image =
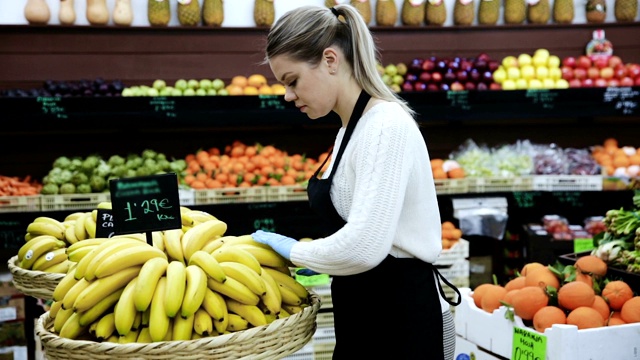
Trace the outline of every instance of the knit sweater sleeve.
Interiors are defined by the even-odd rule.
[[[309,242],[294,244],[291,253],[291,259],[294,264],[332,275],[349,275],[363,272],[377,266],[388,254],[392,253],[392,247],[403,242],[398,237],[399,218],[407,213],[405,206],[412,190],[411,180],[418,176],[431,175],[416,173],[416,169],[423,169],[424,162],[428,163],[424,141],[413,119],[395,103],[386,103],[375,106],[361,119],[346,149],[338,168],[330,170],[335,172],[331,191],[332,201],[337,211],[346,221],[346,226],[328,237]],[[420,152],[424,152],[426,156],[420,156]]]

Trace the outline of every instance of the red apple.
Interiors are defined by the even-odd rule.
[[[594,86],[597,87],[607,87],[608,85],[608,81],[604,79],[600,78],[598,78],[594,80]]]
[[[600,69],[600,77],[607,80],[612,79],[613,79],[615,74],[613,68],[609,67],[610,66],[606,66]]]
[[[640,64],[634,63],[629,63],[626,65],[629,76],[633,78],[638,78],[636,77],[640,76]]]
[[[430,82],[432,78],[432,74],[426,71],[422,71],[418,77],[418,80],[422,82],[426,83]]]
[[[499,68],[500,64],[497,60],[490,60],[488,63],[488,67],[489,71],[493,72]]]
[[[620,86],[627,87],[635,86],[634,85],[634,80],[631,78],[627,76],[626,76],[621,79],[620,80]]]
[[[568,81],[574,78],[574,70],[573,68],[569,66],[563,65],[561,68],[561,70],[562,78]]]
[[[638,77],[636,77],[634,81],[634,86],[640,86],[640,76]]]
[[[470,81],[466,81],[464,85],[465,90],[474,90],[478,87],[476,87],[476,83]],[[480,83],[478,84],[482,84],[484,83]],[[485,87],[486,89],[486,86]]]
[[[489,89],[492,90],[500,90],[502,89],[501,84],[495,83],[490,83],[489,85]]]
[[[620,85],[620,81],[618,79],[612,78],[607,81],[607,86],[610,87],[619,87]]]
[[[430,72],[434,70],[435,68],[435,62],[430,59],[427,59],[423,61],[421,65],[421,70]]]
[[[607,66],[608,66],[608,59],[604,57],[596,57],[596,58],[592,60],[592,63],[596,68],[601,69]]]
[[[596,79],[600,77],[600,71],[598,68],[594,67],[591,67],[587,69],[587,77],[591,79]]]
[[[484,53],[481,53],[475,58],[479,60],[490,61],[490,56],[488,54]]]
[[[593,87],[594,85],[594,80],[589,78],[586,78],[582,80],[581,88],[582,87]]]
[[[455,82],[451,83],[450,89],[453,91],[461,91],[465,89],[465,86],[461,83],[457,81],[453,81]]]
[[[584,68],[578,67],[576,68],[575,68],[573,72],[574,78],[579,80],[583,80],[587,78],[587,70]]]
[[[613,55],[609,57],[608,62],[608,66],[613,67],[611,68],[616,68],[617,65],[623,64],[623,63],[620,57],[616,55]]]
[[[468,79],[469,78],[468,73],[466,70],[458,70],[456,73],[456,77],[457,81],[462,82],[460,83],[465,83]]]
[[[627,77],[628,72],[626,67],[624,65],[620,64],[619,64],[614,67],[614,76],[619,79],[621,79],[625,77]]]
[[[578,88],[582,87],[582,81],[574,78],[574,79],[569,80],[569,87],[572,88]]]
[[[449,91],[450,89],[450,85],[446,83],[441,83],[440,86],[440,90],[443,91]]]
[[[426,84],[423,82],[419,81],[413,84],[414,90],[414,91],[419,92],[425,91],[427,88]]]
[[[572,56],[569,56],[562,59],[562,65],[567,67],[574,68],[576,67],[577,62],[576,58]]]
[[[442,74],[438,73],[439,72],[435,72],[433,73],[432,74],[432,79],[431,77],[432,82],[436,83],[440,83],[442,80]]]
[[[485,83],[481,82],[476,85],[476,90],[481,91],[486,90],[491,86],[487,86]]]
[[[429,83],[427,86],[427,90],[430,91],[439,91],[440,89],[438,85],[433,83]]]
[[[401,89],[404,92],[412,92],[414,87],[413,88],[413,83],[409,81],[406,81],[402,84]]]
[[[591,67],[592,65],[592,61],[588,56],[584,55],[580,55],[577,59],[576,63],[576,67],[579,67],[585,69],[585,70]]]

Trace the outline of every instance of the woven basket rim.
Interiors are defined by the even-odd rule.
[[[133,343],[123,344],[85,340],[75,340],[63,338],[50,331],[53,320],[49,316],[49,311],[42,314],[36,322],[35,331],[41,342],[45,352],[54,350],[58,354],[63,353],[70,356],[52,357],[54,359],[107,358],[164,359],[174,359],[178,356],[181,359],[235,359],[239,357],[228,357],[236,347],[256,349],[254,353],[238,358],[247,359],[274,359],[283,357],[293,353],[300,349],[310,341],[317,327],[316,317],[321,305],[320,297],[310,290],[310,306],[305,307],[301,312],[293,314],[286,318],[276,320],[269,324],[228,334],[191,340],[181,341],[176,340],[147,343]],[[282,328],[288,331],[295,331],[305,337],[296,344],[285,343],[286,339],[278,338],[277,347],[269,347],[265,353],[265,347],[260,345],[270,336],[277,335]],[[277,350],[285,344],[290,348],[283,351]],[[276,351],[269,356],[269,350]]]
[[[15,255],[8,260],[8,267],[12,276],[12,280],[14,287],[26,295],[47,300],[52,298],[53,291],[59,282],[66,274],[62,273],[55,273],[24,269],[18,265],[18,255]]]

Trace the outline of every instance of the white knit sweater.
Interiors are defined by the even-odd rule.
[[[331,189],[331,197],[336,210],[346,222],[345,226],[330,236],[309,242],[301,242],[294,245],[291,252],[291,261],[296,265],[332,275],[349,275],[363,272],[375,267],[389,254],[398,258],[414,257],[433,263],[441,252],[441,222],[428,150],[416,122],[397,103],[385,102],[376,105],[366,112],[359,121],[346,148],[337,170],[330,165],[323,177],[336,170]],[[339,130],[335,142],[334,155],[338,150],[345,132],[344,127]]]

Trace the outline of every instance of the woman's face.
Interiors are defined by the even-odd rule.
[[[336,76],[332,76],[331,69],[326,61],[322,61],[316,65],[312,65],[306,62],[296,61],[285,55],[280,55],[273,58],[269,61],[271,69],[277,80],[281,82],[286,88],[286,92],[284,96],[285,101],[293,101],[298,109],[312,119],[316,119],[324,116],[334,109],[338,94],[335,80]]]

